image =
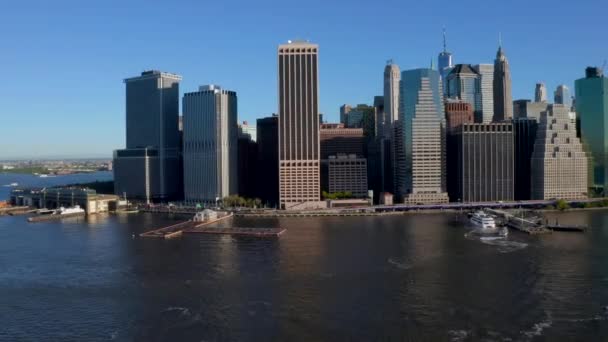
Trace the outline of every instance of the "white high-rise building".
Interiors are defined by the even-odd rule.
[[[184,186],[184,196],[187,201],[195,201],[214,202],[229,195],[237,194],[237,141],[238,137],[237,114],[237,97],[236,92],[223,89],[217,85],[200,86],[199,91],[184,94],[183,100]]]
[[[396,147],[397,152],[396,161],[397,166],[396,179],[397,189],[405,204],[424,204],[447,203],[448,199],[446,182],[445,125],[445,117],[443,107],[443,93],[440,75],[436,70],[428,69],[416,69],[403,72],[401,86],[402,113],[399,122],[403,129],[398,133],[403,135],[402,147]]]
[[[546,87],[544,83],[538,83],[536,84],[535,93],[535,102],[540,103],[546,103],[547,101],[547,91]]]
[[[575,124],[571,120],[568,114],[569,108],[560,104],[548,105],[547,110],[541,113],[539,124],[531,160],[531,193],[532,199],[583,199],[587,197],[587,174],[588,160],[581,143],[577,137]]]
[[[494,93],[493,89],[494,81],[494,64],[478,64],[473,66],[474,70],[478,72],[480,79],[481,109],[481,123],[491,123],[494,115]]]
[[[384,120],[383,124],[384,128],[382,134],[384,138],[390,139],[393,131],[393,124],[399,117],[399,84],[401,79],[399,66],[389,59],[384,71]]]

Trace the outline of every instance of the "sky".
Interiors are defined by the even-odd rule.
[[[608,56],[608,34],[605,29],[608,1],[531,1],[382,1],[336,0],[278,1],[256,0],[213,1],[99,0],[10,1],[0,0],[0,61],[4,81],[0,83],[0,159],[56,157],[110,157],[114,149],[123,148],[125,143],[125,93],[123,79],[138,75],[144,70],[157,69],[182,75],[181,93],[194,91],[202,84],[217,84],[238,93],[239,120],[253,121],[277,111],[276,46],[290,39],[306,39],[319,45],[320,111],[328,121],[337,121],[341,104],[373,103],[373,96],[382,94],[382,76],[386,60],[393,59],[403,70],[428,66],[442,49],[442,28],[446,27],[448,50],[453,53],[455,63],[493,63],[500,33],[511,68],[513,99],[533,98],[536,81],[546,82],[550,99],[557,84],[566,84],[574,95],[574,80],[583,77],[586,65],[601,65]]]

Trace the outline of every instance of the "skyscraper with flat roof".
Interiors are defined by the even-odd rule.
[[[509,62],[502,48],[502,44],[500,44],[496,56],[494,67],[493,90],[494,94],[493,98],[494,102],[494,115],[493,122],[499,122],[513,118],[513,107],[511,89],[511,79]]]
[[[473,66],[473,69],[479,74],[480,80],[479,84],[480,86],[481,106],[479,111],[480,115],[476,122],[485,123],[489,123],[493,120],[494,106],[494,93],[493,91],[494,65],[490,64],[478,64]]]
[[[125,195],[129,198],[150,201],[161,201],[179,199],[182,187],[179,161],[180,145],[180,135],[178,127],[179,117],[179,84],[182,76],[155,70],[143,71],[140,76],[125,79],[126,91],[126,149],[114,151],[114,162],[115,193],[121,196]]]
[[[537,83],[536,82],[535,93],[535,102],[540,103],[546,103],[547,101],[547,90],[545,84],[541,82]]]
[[[281,206],[286,209],[305,202],[319,202],[320,196],[319,128],[318,91],[318,45],[300,41],[279,45],[278,52],[279,159],[279,189]]]
[[[402,113],[399,120],[402,130],[398,133],[403,135],[402,147],[396,147],[396,151],[404,155],[396,157],[398,170],[396,179],[398,192],[405,203],[443,203],[448,202],[445,173],[446,162],[445,145],[445,120],[443,102],[443,93],[440,75],[436,70],[428,69],[415,69],[402,72],[402,79],[400,88]]]
[[[569,109],[563,105],[555,104],[549,106],[541,115],[531,160],[531,199],[583,199],[587,197],[587,171],[588,161],[579,139],[576,136],[576,130],[568,115]]]
[[[199,91],[184,94],[183,101],[184,149],[184,189],[185,199],[189,201],[199,201],[215,203],[216,199],[220,199],[238,193],[237,164],[237,142],[238,136],[237,113],[237,97],[236,92],[223,89],[216,85],[200,86]]]
[[[603,75],[602,70],[598,68],[588,67],[586,70],[586,77],[575,81],[575,91],[577,119],[580,123],[580,135],[584,146],[590,157],[589,178],[589,186],[594,188],[605,196],[608,194],[608,84],[608,78]]]
[[[256,168],[257,173],[256,192],[256,196],[262,200],[264,205],[273,207],[278,205],[279,199],[279,178],[278,141],[278,116],[274,114],[268,117],[257,119],[257,148],[258,164]]]
[[[563,85],[558,85],[554,93],[554,103],[559,104],[563,104],[567,106],[569,109],[572,105],[572,100],[570,92],[568,87],[567,86],[562,84]]]

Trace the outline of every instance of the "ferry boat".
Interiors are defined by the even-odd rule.
[[[4,187],[16,187],[20,184],[16,183],[12,183],[4,185]]]
[[[477,211],[471,216],[470,220],[477,226],[478,226],[483,229],[494,229],[496,228],[496,224],[494,218],[488,215],[482,211]]]
[[[69,208],[61,207],[53,214],[58,215],[69,215],[76,214],[85,213],[85,210],[80,207],[79,205],[74,205],[76,206]]]

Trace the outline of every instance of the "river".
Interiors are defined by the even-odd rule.
[[[71,184],[86,183],[97,181],[108,181],[113,179],[113,173],[110,171],[100,171],[98,172],[72,174],[68,175],[50,176],[45,178],[30,174],[0,173],[0,200],[8,199],[10,192],[13,188],[13,187],[8,186],[13,183],[17,183],[19,187],[47,187]]]
[[[563,340],[600,341],[608,338],[608,210],[554,214],[560,221],[587,224],[592,228],[588,233],[559,233],[543,236],[529,236],[513,231],[506,240],[481,239],[468,234],[466,218],[457,214],[411,214],[399,216],[367,217],[254,219],[236,218],[224,225],[288,228],[279,239],[234,238],[227,236],[186,236],[173,240],[140,239],[136,234],[174,222],[179,218],[149,214],[104,215],[61,222],[27,223],[23,217],[0,217],[0,340],[123,341],[437,341],[550,341]]]

